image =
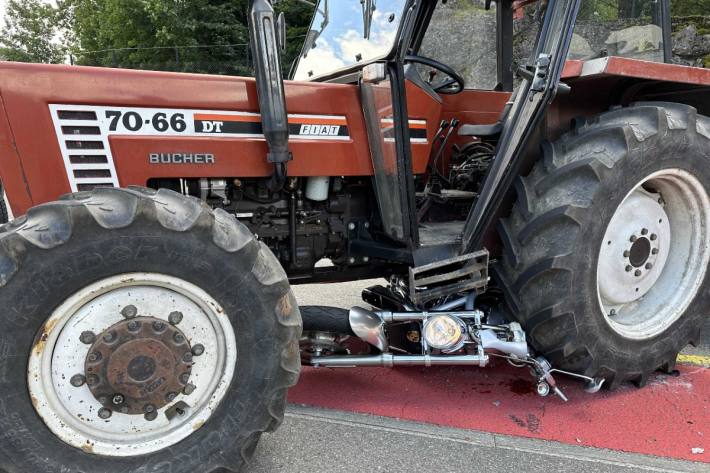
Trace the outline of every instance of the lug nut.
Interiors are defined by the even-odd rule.
[[[133,305],[128,305],[121,310],[121,314],[123,317],[128,319],[136,317],[137,313],[137,308]]]
[[[645,265],[645,269],[649,270],[653,268],[653,264],[649,263],[648,263]]]
[[[129,331],[137,331],[139,330],[141,325],[138,321],[132,320],[127,325]]]
[[[112,403],[115,405],[119,405],[124,403],[125,399],[123,395],[119,394],[115,394],[112,399]]]
[[[99,398],[98,396],[98,401],[102,404],[104,405],[108,403],[108,398],[105,396],[100,396]]]
[[[143,408],[145,420],[150,421],[154,421],[157,417],[157,412],[155,406],[151,404],[146,404]]]
[[[628,272],[631,272],[633,268],[632,266],[628,265],[627,265],[625,269],[627,273]]]
[[[356,226],[355,223],[352,222],[348,224],[348,229],[352,231],[355,230]]]
[[[191,352],[186,352],[183,356],[183,361],[187,363],[189,363],[193,360],[193,356]]]
[[[625,250],[623,254],[624,257],[627,258],[630,256],[630,251],[626,250]]]
[[[167,402],[171,402],[177,397],[177,393],[173,392],[170,392],[166,394],[165,399]]]
[[[181,322],[183,318],[183,314],[178,311],[174,311],[169,314],[168,319],[169,323],[173,325],[177,325]]]
[[[644,228],[641,230],[641,234],[644,235],[648,234],[648,229]]]
[[[96,336],[93,332],[89,331],[85,331],[81,333],[80,337],[80,341],[85,344],[93,344],[96,340]]]
[[[192,347],[192,355],[195,356],[200,356],[204,353],[205,349],[205,347],[201,344],[197,344]]]
[[[112,410],[106,408],[102,408],[98,411],[98,415],[101,419],[105,420],[110,418],[112,414]]]
[[[655,234],[651,234],[650,236],[650,240],[653,241],[655,241],[657,239],[657,235]]]
[[[165,323],[159,321],[155,321],[152,325],[153,329],[155,332],[159,333],[165,330]]]
[[[86,377],[86,382],[90,387],[99,383],[99,380],[98,376],[91,374]]]
[[[349,264],[354,264],[356,261],[354,257],[350,257],[348,260]]]
[[[641,276],[642,272],[641,270],[637,269],[634,273],[635,276],[637,277]]]
[[[77,375],[72,376],[70,380],[70,384],[75,387],[77,387],[77,388],[82,386],[86,383],[86,379],[84,375],[80,374],[75,374]]]
[[[184,341],[184,336],[180,333],[178,333],[176,332],[173,337],[174,341],[177,343],[183,343]]]
[[[87,360],[92,363],[99,362],[102,358],[101,352],[95,351],[93,352],[92,352],[87,356]]]
[[[186,384],[188,383],[190,377],[190,373],[183,373],[180,377],[180,379],[181,383]]]
[[[549,384],[543,381],[540,381],[536,386],[536,390],[539,396],[544,397],[546,397],[550,392],[550,388]]]
[[[191,395],[196,389],[196,386],[190,383],[185,386],[183,390],[183,394],[187,395]]]
[[[653,248],[652,250],[652,254],[655,255],[657,255],[659,252],[658,248]]]
[[[632,243],[636,241],[637,240],[637,236],[636,235],[632,235],[630,238],[630,242]]]
[[[110,332],[104,335],[103,340],[107,343],[112,343],[116,338],[116,333],[113,331]]]

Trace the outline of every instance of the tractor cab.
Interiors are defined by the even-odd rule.
[[[659,62],[670,60],[670,22],[668,1],[608,2],[592,8],[569,1],[417,1],[395,0],[334,2],[319,0],[302,52],[292,66],[291,77],[297,81],[357,84],[366,124],[382,231],[381,238],[358,234],[350,241],[351,251],[370,257],[380,257],[416,266],[496,245],[488,229],[507,197],[499,185],[516,174],[510,165],[540,144],[529,138],[540,124],[546,108],[558,94],[568,92],[567,85],[559,83],[568,61],[579,64],[612,55]]]
[[[498,180],[504,178],[511,162],[556,91],[572,35],[577,6],[573,1],[539,2],[423,2],[400,0],[339,2],[336,9],[329,0],[318,1],[314,18],[302,52],[292,68],[292,79],[302,81],[357,84],[366,125],[381,225],[379,236],[373,231],[357,235],[350,241],[351,252],[417,267],[474,252],[484,247],[484,234],[502,196],[496,194]],[[510,100],[515,88],[517,100]]]

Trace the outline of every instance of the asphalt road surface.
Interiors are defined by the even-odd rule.
[[[358,473],[381,472],[394,473],[415,471],[449,473],[548,473],[553,472],[600,473],[661,472],[709,472],[708,463],[694,463],[530,439],[448,428],[371,416],[290,405],[283,425],[276,433],[264,435],[248,471],[252,473],[290,473],[301,472]]]

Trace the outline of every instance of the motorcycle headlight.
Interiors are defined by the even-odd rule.
[[[463,346],[465,331],[465,324],[459,319],[449,315],[436,315],[425,320],[422,331],[424,339],[429,346],[444,351],[453,351],[457,350]]]

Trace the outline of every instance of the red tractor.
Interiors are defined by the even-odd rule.
[[[708,308],[710,235],[710,71],[671,64],[669,0],[608,3],[634,15],[601,20],[576,0],[474,2],[422,0],[318,0],[312,26],[289,82],[282,79],[280,56],[285,27],[267,0],[253,0],[250,15],[256,79],[64,66],[0,63],[0,177],[14,218],[0,227],[0,455],[0,470],[9,472],[171,473],[237,471],[253,452],[262,432],[277,428],[283,416],[287,390],[298,378],[301,361],[315,366],[486,365],[496,357],[533,370],[539,394],[558,393],[553,373],[564,373],[584,380],[591,391],[629,381],[642,385],[656,369],[673,371],[677,352],[697,338]],[[298,307],[288,284],[347,281],[382,276],[390,283],[365,289],[363,299],[372,308]]]

